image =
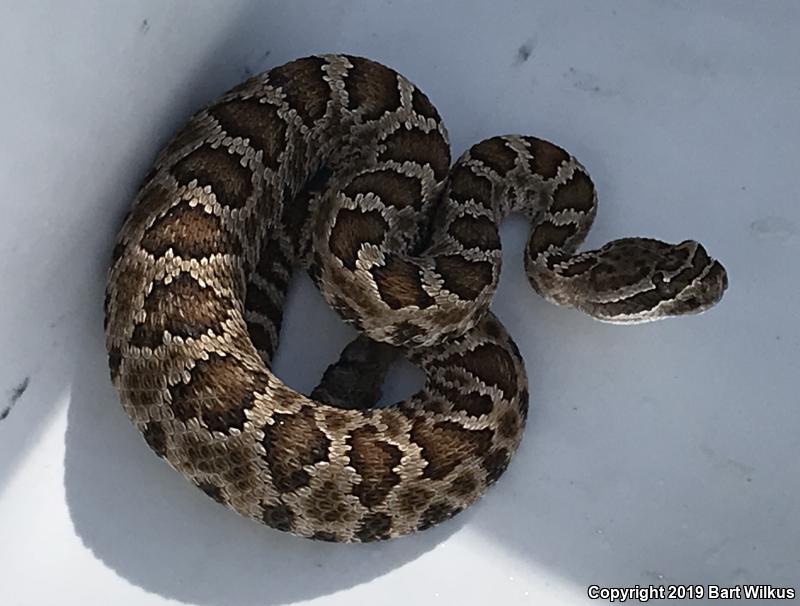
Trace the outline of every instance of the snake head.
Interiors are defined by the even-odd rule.
[[[720,262],[710,257],[704,247],[696,241],[686,241],[674,247],[683,262],[681,269],[670,274],[654,272],[653,279],[657,290],[665,292],[669,296],[674,294],[669,300],[661,304],[660,310],[662,317],[702,313],[717,304],[721,299],[728,285],[727,272]]]
[[[571,304],[601,321],[623,324],[646,322],[668,317],[701,313],[719,302],[728,284],[726,271],[720,263],[710,257],[703,246],[695,241],[685,241],[675,245],[647,238],[626,238],[611,242],[599,250],[574,257],[570,262],[554,269],[559,275],[568,275],[572,266],[581,265],[584,269],[572,292]]]

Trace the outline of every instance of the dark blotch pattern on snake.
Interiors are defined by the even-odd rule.
[[[476,144],[451,166],[446,130],[430,100],[404,77],[377,63],[353,56],[329,55],[299,59],[247,80],[193,116],[158,156],[116,241],[106,295],[106,334],[111,374],[125,409],[154,452],[219,503],[277,529],[327,541],[352,542],[386,539],[433,526],[466,508],[502,475],[519,444],[528,414],[527,380],[518,348],[488,307],[498,282],[501,258],[497,224],[510,212],[523,212],[533,223],[524,263],[531,285],[549,301],[579,309],[603,321],[628,323],[699,312],[718,302],[726,286],[725,270],[695,241],[672,245],[640,237],[616,240],[596,251],[576,252],[596,215],[596,193],[590,177],[574,157],[551,143],[528,136],[500,136]],[[298,265],[306,268],[330,305],[363,334],[344,350],[309,398],[289,388],[271,372],[290,273]],[[425,371],[425,387],[407,401],[375,409],[385,371],[399,352]]]

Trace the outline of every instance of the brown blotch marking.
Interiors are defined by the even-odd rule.
[[[104,319],[104,330],[107,328],[108,316],[110,310],[111,298],[111,291],[108,285],[107,286],[104,295],[103,311],[105,316]]]
[[[491,180],[487,177],[474,173],[469,167],[458,163],[451,173],[449,184],[450,189],[448,194],[454,199],[463,202],[472,199],[477,203],[487,208],[491,208],[493,186]]]
[[[272,298],[255,283],[252,282],[248,284],[244,303],[245,309],[266,316],[275,327],[280,327],[283,314],[283,308],[274,304]]]
[[[361,482],[353,487],[352,492],[365,507],[372,508],[380,504],[391,490],[400,482],[400,478],[394,470],[402,458],[402,453],[396,445],[380,440],[374,427],[368,426],[353,430],[346,443],[351,447],[349,454],[350,464],[361,477]]]
[[[344,431],[350,419],[348,416],[339,410],[328,409],[323,412],[325,427],[329,433],[340,433]]]
[[[500,339],[502,335],[502,329],[498,321],[495,320],[488,316],[487,315],[481,324],[481,326],[488,336],[494,339]]]
[[[592,284],[597,290],[615,290],[629,286],[652,276],[655,280],[657,288],[667,285],[659,283],[659,271],[663,253],[658,249],[654,250],[650,242],[643,246],[642,241],[635,239],[614,240],[597,252],[598,262],[591,268],[589,276]],[[688,251],[685,251],[684,260],[688,261]],[[672,259],[667,262],[672,263]]]
[[[521,363],[522,356],[520,351],[516,343],[509,337],[508,340],[508,345],[511,350],[513,354],[520,362]]]
[[[291,531],[294,523],[294,515],[291,509],[282,503],[275,505],[263,505],[262,520],[266,525],[281,531]]]
[[[413,487],[407,488],[398,495],[398,504],[402,515],[409,516],[413,516],[426,508],[434,496],[433,492],[426,488],[421,486],[411,486]]]
[[[276,488],[283,492],[290,492],[308,484],[311,476],[302,468],[327,460],[330,441],[318,427],[314,418],[313,407],[304,407],[296,414],[273,414],[273,424],[266,424],[262,429],[264,436],[262,444],[266,451],[266,459],[272,473],[273,482]]]
[[[599,261],[591,270],[589,276],[592,287],[599,292],[603,292],[616,291],[620,289],[636,283],[647,278],[650,272],[648,267],[637,267],[631,264],[615,264]],[[661,293],[655,292],[656,297],[660,297]]]
[[[123,357],[119,349],[115,348],[110,348],[108,356],[108,360],[111,382],[115,383],[118,378]]]
[[[260,323],[252,321],[246,321],[248,333],[253,344],[259,354],[266,358],[265,363],[269,364],[273,357],[277,348],[277,344],[273,343],[272,338],[269,331]]]
[[[434,503],[423,512],[417,530],[425,530],[452,517],[461,511],[462,508],[454,507],[446,503]]]
[[[549,210],[554,213],[566,210],[574,210],[586,213],[592,210],[594,206],[594,197],[595,191],[593,183],[587,174],[580,170],[576,170],[569,181],[557,187],[553,195],[553,201]]]
[[[466,498],[475,494],[478,489],[479,485],[473,474],[470,472],[464,472],[455,478],[451,483],[449,489],[450,494],[458,498]]]
[[[111,263],[110,261],[109,270],[113,269],[127,248],[129,242],[122,240],[118,240],[114,246],[112,250]],[[108,304],[104,304],[104,309],[107,313],[108,308]]]
[[[553,253],[547,256],[546,265],[549,270],[555,270],[556,267],[567,262],[570,257],[564,253],[559,252],[557,253]]]
[[[423,471],[423,477],[439,480],[444,478],[469,457],[482,456],[486,453],[491,445],[492,431],[487,429],[481,430],[469,430],[454,422],[444,421],[431,425],[427,424],[422,418],[415,422],[411,432],[411,439],[423,449],[422,456],[427,463]]]
[[[444,288],[467,300],[473,300],[487,287],[492,284],[493,274],[492,263],[485,261],[470,261],[458,255],[444,255],[436,257],[436,270],[442,277],[444,281]]]
[[[484,216],[477,217],[473,217],[469,215],[464,215],[453,221],[448,230],[465,248],[478,248],[485,251],[500,249],[500,240],[496,224],[490,219]]]
[[[431,306],[435,301],[422,289],[422,280],[418,267],[394,254],[386,257],[385,265],[374,267],[371,271],[382,299],[393,309],[398,309],[409,306],[416,306],[422,309]]]
[[[513,360],[509,353],[499,346],[491,343],[484,343],[473,350],[452,356],[447,361],[448,365],[460,366],[488,385],[497,386],[504,394],[507,399],[513,399],[517,394],[517,386],[516,381],[517,371]]]
[[[281,88],[291,108],[295,109],[302,120],[309,128],[313,127],[314,122],[324,116],[330,95],[330,88],[324,77],[323,67],[327,63],[322,59],[315,56],[296,60],[276,68],[269,72],[268,81],[270,85]]]
[[[401,174],[389,169],[383,169],[359,174],[344,188],[344,194],[353,199],[359,194],[365,194],[372,193],[377,194],[384,205],[390,205],[399,208],[409,207],[418,208],[422,200],[421,186],[417,179]]]
[[[526,387],[519,393],[518,408],[523,423],[527,422],[529,407],[529,393]]]
[[[500,436],[508,440],[518,434],[521,428],[520,420],[516,411],[512,409],[508,409],[501,417],[498,424],[498,432]]]
[[[358,57],[346,56],[352,65],[345,78],[345,87],[348,94],[348,107],[353,110],[360,109],[365,120],[374,120],[379,118],[387,112],[395,110],[401,106],[400,93],[396,73],[388,68],[372,61]]]
[[[255,149],[262,151],[262,161],[266,166],[275,169],[279,166],[279,159],[281,154],[286,148],[286,123],[281,119],[275,106],[254,99],[242,100],[238,99],[229,101],[210,107],[208,111],[219,123],[228,135],[233,138],[238,137],[249,140],[250,145]]]
[[[445,398],[452,403],[454,411],[462,411],[473,417],[478,417],[490,413],[493,408],[493,401],[489,396],[475,392],[464,393],[459,389],[449,387],[445,385],[435,385],[436,390],[442,393]]]
[[[416,88],[413,89],[412,96],[412,110],[426,118],[434,119],[437,123],[441,121],[440,116],[435,108],[426,95]]]
[[[205,134],[204,127],[200,121],[200,116],[196,115],[176,133],[174,137],[169,141],[161,153],[161,157],[166,158],[174,154],[179,152],[184,148],[193,144],[200,144],[204,140]]]
[[[704,268],[711,263],[711,259],[702,245],[697,245],[694,251],[694,254],[691,262],[691,266],[695,275],[701,273]]]
[[[344,263],[345,267],[355,271],[359,251],[364,243],[369,243],[377,245],[382,243],[388,224],[378,211],[370,211],[364,212],[344,208],[339,211],[330,236],[329,245],[332,253]]]
[[[490,413],[493,407],[493,402],[489,396],[474,392],[467,394],[463,394],[452,400],[455,409],[462,410],[471,416],[478,417]]]
[[[619,301],[598,304],[598,308],[603,310],[603,316],[613,316],[628,315],[646,309],[651,309],[659,304],[663,299],[663,295],[655,290],[649,290]]]
[[[400,128],[385,139],[384,144],[385,148],[379,155],[380,161],[393,160],[400,163],[407,161],[419,164],[428,164],[434,172],[434,176],[437,181],[443,180],[449,170],[450,156],[450,151],[447,143],[439,132],[435,130],[426,133],[418,129],[410,130]]]
[[[218,503],[223,504],[225,503],[225,501],[221,488],[209,482],[198,482],[197,485],[204,493]]]
[[[196,365],[190,372],[191,377],[188,383],[181,382],[169,388],[171,396],[171,407],[177,419],[186,422],[192,418],[198,418],[209,430],[228,433],[231,428],[242,430],[247,419],[245,411],[253,407],[255,391],[263,391],[267,384],[267,378],[244,366],[242,362],[231,356],[224,356],[211,352],[208,360],[198,360]]]
[[[382,513],[375,513],[364,516],[359,529],[355,536],[362,542],[367,542],[387,539],[391,536],[392,518],[388,514]]]
[[[317,531],[310,539],[327,542],[338,542],[336,534],[331,532],[325,531]]]
[[[477,144],[470,149],[469,153],[471,157],[482,162],[485,165],[496,172],[500,177],[504,176],[515,167],[516,154],[506,143],[502,138],[494,137]]]
[[[561,165],[569,160],[570,156],[566,151],[561,148],[541,139],[530,137],[523,137],[528,144],[530,150],[533,157],[529,161],[529,165],[531,170],[546,179],[550,179],[556,176]]]
[[[238,154],[229,153],[225,148],[216,148],[206,144],[188,155],[174,165],[171,172],[181,185],[187,185],[196,179],[199,186],[204,187],[209,186],[220,205],[232,208],[242,208],[253,191],[252,176],[250,170],[241,164]]]
[[[157,185],[149,188],[140,194],[138,201],[131,210],[125,222],[125,230],[129,233],[134,230],[142,227],[167,208],[175,201],[175,193],[167,188]],[[114,250],[113,256],[114,260],[118,259],[124,247],[124,242],[118,242]]]
[[[164,430],[160,423],[156,422],[148,422],[142,432],[144,437],[144,439],[157,456],[163,458],[166,453],[166,435]]]
[[[284,197],[282,221],[286,228],[286,232],[291,235],[296,246],[299,236],[303,232],[310,216],[310,205],[313,197],[324,189],[333,173],[327,166],[323,166],[311,176],[295,197]],[[306,251],[296,251],[297,254],[305,254]]]
[[[279,240],[272,238],[264,244],[257,266],[254,271],[260,276],[272,284],[280,293],[285,293],[288,288],[289,271],[292,264],[283,251]]]
[[[487,475],[487,485],[492,484],[497,481],[506,469],[510,460],[510,455],[508,451],[502,447],[493,451],[486,456],[482,463]]]
[[[216,334],[223,333],[222,324],[227,318],[230,302],[218,296],[211,287],[203,287],[190,274],[182,273],[168,284],[156,282],[145,299],[143,309],[146,318],[134,328],[131,340],[133,346],[155,348],[163,344],[164,332],[184,338],[198,338],[210,331]]]
[[[229,253],[238,254],[242,251],[237,239],[224,229],[218,217],[206,211],[202,205],[191,206],[186,202],[172,208],[162,217],[156,220],[151,227],[147,229],[141,241],[142,248],[156,257],[162,256],[170,249],[178,256],[184,259],[195,258],[200,259],[216,254]]]
[[[544,221],[535,227],[529,241],[528,250],[534,259],[545,252],[553,245],[557,249],[563,247],[566,243],[576,232],[577,228],[573,224],[557,225],[549,221]]]

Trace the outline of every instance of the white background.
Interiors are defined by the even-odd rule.
[[[4,606],[112,604],[145,606],[182,602],[211,606],[286,604],[585,604],[587,585],[696,583],[800,585],[800,331],[798,327],[800,230],[798,165],[800,133],[800,5],[793,1],[377,2],[52,2],[7,2],[0,23],[0,289],[0,414],[0,601]],[[700,240],[728,267],[731,287],[720,306],[705,315],[636,327],[612,327],[546,304],[529,289],[520,264],[527,225],[512,219],[502,227],[506,264],[494,308],[522,348],[532,387],[532,412],[522,447],[505,477],[480,503],[451,522],[421,535],[377,545],[336,546],[297,539],[239,518],[208,499],[152,455],[124,415],[108,379],[101,325],[104,275],[115,231],[155,153],[190,113],[248,75],[300,56],[323,51],[351,51],[393,66],[427,91],[448,124],[455,155],[486,136],[516,131],[552,139],[579,157],[598,185],[601,205],[590,246],[627,235]],[[295,387],[309,390],[351,335],[302,276],[295,281],[278,371]],[[390,388],[396,396],[410,392],[413,372],[399,370]]]

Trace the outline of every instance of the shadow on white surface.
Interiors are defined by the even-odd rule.
[[[81,298],[93,306],[87,328],[73,336],[74,349],[83,353],[72,378],[67,367],[61,381],[72,386],[67,421],[64,481],[69,512],[78,536],[104,564],[132,583],[164,597],[208,605],[282,604],[333,593],[368,581],[410,561],[437,545],[472,515],[468,512],[450,524],[419,536],[386,544],[343,546],[299,539],[236,516],[212,501],[153,456],[119,406],[118,396],[108,380],[101,311],[105,257],[93,272]],[[252,45],[252,37],[243,34],[265,19],[264,9],[255,3],[246,5],[214,48],[209,49],[206,61],[198,60],[194,75],[180,89],[185,97],[172,100],[168,118],[156,118],[171,125],[153,128],[158,134],[168,134],[203,102],[262,67],[271,51],[280,54],[281,39],[272,39],[268,48],[240,72],[230,73],[230,64],[219,57],[242,57]],[[290,385],[308,392],[355,332],[344,326],[311,287],[308,278],[293,281],[292,291],[302,290],[298,308],[290,312],[303,332],[289,352],[281,351],[275,368]],[[132,196],[109,192],[104,197],[122,211]],[[109,255],[115,229],[104,235]],[[136,159],[146,171],[148,153]],[[142,36],[152,25],[142,21]],[[130,183],[130,173],[119,180]]]
[[[67,422],[65,465],[66,500],[76,532],[97,557],[127,580],[153,593],[191,603],[212,605],[283,604],[336,592],[368,581],[410,561],[434,547],[472,517],[470,511],[429,532],[387,543],[363,545],[337,545],[297,538],[246,520],[212,501],[152,454],[119,405],[117,396],[105,375],[106,355],[99,324],[81,339],[86,361],[75,376]],[[296,339],[290,355],[298,355],[305,363],[293,364],[285,359],[275,367],[289,383],[313,385],[307,374],[321,373],[327,363],[333,361],[351,333],[332,315],[307,279],[300,282],[301,297],[292,296],[292,315],[304,324],[305,339]],[[312,356],[302,356],[303,351],[313,351]]]

